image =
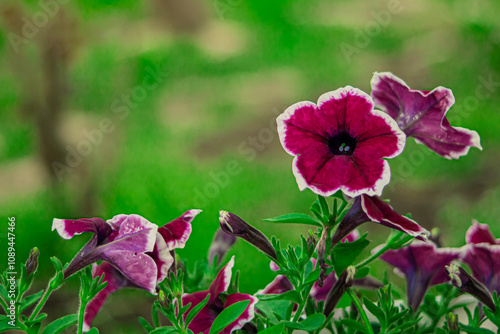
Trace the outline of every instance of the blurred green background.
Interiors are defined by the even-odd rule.
[[[440,85],[453,89],[457,104],[449,112],[450,123],[479,131],[484,152],[475,149],[457,161],[447,161],[410,139],[403,155],[390,161],[393,181],[383,193],[400,213],[409,213],[426,228],[440,227],[445,246],[461,246],[472,219],[491,224],[492,231],[500,237],[499,213],[500,91],[500,3],[494,0],[420,1],[401,0],[353,1],[302,0],[289,1],[197,0],[106,0],[48,0],[44,1],[2,1],[0,43],[0,179],[1,245],[6,248],[7,217],[16,216],[17,263],[24,262],[32,246],[40,247],[40,280],[51,277],[50,255],[68,262],[90,236],[81,235],[68,242],[50,230],[53,218],[102,217],[106,219],[120,213],[136,213],[161,226],[193,207],[205,210],[193,223],[193,232],[186,248],[178,253],[192,265],[196,259],[204,258],[218,224],[218,209],[235,212],[269,236],[273,235],[295,245],[308,227],[272,225],[261,219],[291,212],[306,212],[315,197],[310,191],[299,192],[291,170],[291,157],[282,150],[275,129],[275,117],[291,104],[304,100],[315,101],[323,93],[349,84],[368,92],[373,71],[390,71],[405,80],[412,88],[428,90]],[[137,314],[147,317],[152,297],[141,291],[121,291],[112,297],[94,323],[98,328],[138,332]],[[265,257],[242,240],[229,253],[236,255],[236,269],[240,270],[241,290],[254,294],[274,278]],[[52,296],[47,308],[52,319],[78,308],[75,278]],[[383,241],[390,231],[385,228],[365,223],[371,240]],[[4,269],[8,257],[1,256],[0,271]]]

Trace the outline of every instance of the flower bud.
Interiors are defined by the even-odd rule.
[[[452,263],[451,265],[445,267],[445,269],[449,275],[453,285],[463,292],[470,294],[492,310],[495,311],[495,304],[491,294],[484,284],[483,284],[477,280],[469,274],[460,266],[456,264]]]
[[[354,266],[349,266],[340,276],[338,280],[330,291],[325,301],[323,314],[328,317],[328,316],[335,308],[343,295],[347,290],[347,289],[353,285],[355,276],[356,270]]]
[[[232,245],[236,242],[236,237],[232,235],[225,233],[222,229],[218,229],[214,236],[211,246],[210,246],[208,259],[211,264],[214,260],[215,256],[217,256],[217,261],[216,265],[220,264],[223,258]]]
[[[455,314],[451,312],[449,312],[446,317],[448,328],[451,334],[452,333],[460,333],[459,328],[458,315]]]
[[[276,260],[277,259],[275,250],[274,249],[270,242],[263,233],[258,230],[247,223],[235,214],[225,211],[221,210],[219,218],[221,229],[226,233],[232,236],[239,237],[245,240],[256,247],[263,252],[272,258]]]
[[[31,274],[35,273],[38,267],[38,263],[39,251],[37,247],[34,247],[31,251],[27,261],[26,264],[26,268],[28,278]]]

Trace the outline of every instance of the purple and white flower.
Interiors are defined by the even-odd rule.
[[[374,102],[368,94],[349,86],[321,95],[317,104],[308,101],[296,103],[288,108],[277,119],[278,132],[282,145],[286,152],[295,157],[293,161],[293,172],[300,190],[307,188],[322,196],[329,196],[340,190],[351,198],[362,194],[381,195],[383,188],[390,182],[390,168],[386,159],[395,157],[401,153],[405,145],[406,136],[399,128],[394,120],[386,114],[374,109]]]
[[[182,303],[185,305],[192,303],[189,309],[185,314],[186,317],[190,310],[201,302],[210,294],[209,299],[207,303],[188,325],[189,329],[196,333],[208,334],[214,321],[221,312],[226,308],[235,303],[246,300],[250,300],[250,303],[240,316],[226,327],[220,332],[224,334],[229,334],[236,330],[240,329],[254,318],[255,306],[259,299],[248,294],[238,293],[230,294],[226,296],[222,296],[228,289],[231,281],[232,271],[234,264],[234,255],[229,262],[222,268],[210,286],[208,290],[196,292],[191,294],[185,294],[182,298]]]
[[[452,248],[439,248],[431,242],[415,241],[408,246],[395,250],[389,250],[382,254],[380,258],[384,261],[395,267],[395,272],[406,278],[407,303],[413,310],[417,310],[425,295],[429,287],[447,282],[449,278],[445,268],[452,261],[460,257],[462,253],[462,249]],[[383,245],[373,250],[374,254]]]
[[[91,300],[86,309],[84,327],[88,330],[93,319],[104,302],[113,292],[120,288],[127,287],[132,287],[144,289],[156,295],[156,286],[167,277],[170,268],[174,260],[170,252],[176,248],[183,248],[191,232],[191,222],[202,210],[189,210],[180,217],[160,228],[143,217],[134,214],[128,215],[120,214],[107,221],[100,218],[80,219],[75,220],[65,219],[54,219],[52,229],[57,231],[61,237],[68,239],[85,232],[91,232],[95,234],[73,259],[64,271],[64,277],[67,278],[87,266],[94,263],[93,269],[93,278],[105,274],[104,280],[109,284]],[[94,264],[99,261],[106,261],[99,265]]]
[[[389,72],[376,73],[371,80],[372,90],[371,94],[377,107],[383,110],[395,120],[403,132],[408,136],[414,137],[417,142],[425,145],[433,151],[447,159],[456,159],[467,154],[471,147],[482,149],[478,132],[458,127],[452,127],[446,117],[448,111],[456,101],[451,90],[441,86],[430,91],[412,90],[404,81]]]

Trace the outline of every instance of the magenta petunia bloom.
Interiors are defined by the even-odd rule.
[[[352,231],[365,222],[374,222],[404,232],[421,240],[425,240],[430,233],[413,220],[399,214],[386,202],[376,196],[361,195],[355,198],[353,204],[340,223],[331,240],[334,244],[341,240]]]
[[[455,102],[452,90],[440,86],[430,91],[423,91],[411,89],[404,81],[389,72],[375,73],[371,81],[372,90],[371,94],[375,102],[376,106],[387,112],[390,116],[396,120],[399,126],[407,136],[413,136],[418,143],[424,144],[431,150],[448,159],[456,159],[467,154],[471,147],[482,149],[478,132],[458,127],[452,127],[446,117],[448,111]]]
[[[477,221],[473,221],[473,225],[468,230],[466,234],[466,239],[465,254],[462,261],[467,264],[470,268],[474,277],[486,286],[490,292],[496,291],[500,294],[500,240],[494,238],[487,224],[481,224]]]
[[[405,134],[400,130],[395,121],[386,114],[374,109],[374,102],[368,94],[350,86],[323,94],[319,99],[317,104],[308,101],[296,103],[288,108],[277,119],[279,137],[286,152],[295,157],[293,161],[293,172],[300,190],[307,188],[322,196],[329,196],[340,190],[349,196],[354,197],[361,194],[380,195],[390,179],[390,169],[386,158],[393,158],[401,153],[405,145]]]
[[[415,241],[407,247],[395,250],[389,250],[382,254],[380,258],[384,261],[395,267],[395,271],[406,278],[407,303],[414,311],[418,308],[430,286],[441,284],[449,281],[449,277],[444,267],[462,255],[462,250],[455,248],[439,248],[431,242],[425,242]],[[375,253],[382,245],[372,251]]]
[[[223,329],[221,333],[225,334],[229,334],[236,330],[240,329],[254,318],[255,306],[259,299],[248,294],[239,293],[235,293],[224,296],[223,295],[228,289],[231,281],[232,271],[234,264],[234,255],[229,262],[220,271],[210,286],[208,290],[196,292],[191,294],[185,294],[182,298],[183,305],[191,304],[190,309],[183,315],[186,317],[190,310],[201,302],[210,294],[209,301],[193,319],[187,327],[195,333],[199,333],[208,334],[214,321],[221,312],[226,308],[235,303],[246,300],[250,300],[250,303],[241,315],[229,325]]]
[[[189,210],[180,217],[160,228],[139,215],[118,215],[107,221],[97,218],[70,220],[54,219],[52,230],[56,229],[60,236],[66,239],[70,239],[74,236],[85,232],[93,232],[94,236],[90,240],[73,259],[63,273],[66,278],[93,263],[93,277],[101,276],[104,272],[108,285],[91,300],[86,309],[84,327],[90,329],[90,324],[109,295],[121,287],[134,287],[144,289],[156,295],[156,286],[167,277],[170,268],[174,260],[170,252],[176,248],[183,248],[191,232],[191,222],[202,210]],[[99,261],[105,261],[98,266],[94,263]]]

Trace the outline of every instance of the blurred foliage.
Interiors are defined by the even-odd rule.
[[[399,1],[401,12],[379,19],[391,2],[306,0],[286,1],[183,1],[181,6],[174,1],[69,1],[16,51],[12,44],[12,7],[19,9],[18,26],[44,9],[37,0],[2,3],[2,30],[0,34],[0,168],[0,209],[6,222],[9,215],[17,218],[17,261],[24,261],[33,245],[40,248],[40,275],[51,276],[49,257],[55,255],[68,262],[89,237],[82,235],[69,242],[50,230],[53,218],[108,217],[121,213],[136,213],[161,226],[192,207],[205,210],[193,223],[193,232],[186,248],[179,253],[191,267],[196,259],[204,257],[218,225],[218,209],[228,209],[268,234],[282,238],[282,245],[300,243],[299,234],[308,232],[306,227],[271,225],[261,219],[291,212],[307,212],[314,196],[310,191],[299,192],[290,168],[292,158],[283,151],[275,131],[274,117],[290,105],[300,100],[315,100],[323,93],[349,84],[369,92],[372,71],[391,71],[416,89],[431,89],[440,85],[453,89],[457,104],[448,112],[452,125],[475,129],[481,136],[484,151],[473,150],[459,161],[446,161],[409,139],[407,151],[391,162],[394,183],[383,193],[400,213],[412,212],[412,217],[427,227],[440,226],[445,244],[461,245],[472,217],[491,224],[494,233],[500,234],[495,224],[497,217],[500,139],[499,86],[494,84],[487,98],[477,95],[485,81],[500,82],[500,25],[495,14],[500,10],[498,1]],[[34,115],[50,93],[62,101],[60,121],[53,123],[64,149],[63,164],[70,146],[74,149],[87,139],[81,132],[98,129],[103,119],[110,119],[113,130],[102,134],[102,143],[92,146],[89,154],[59,181],[52,179],[39,158],[42,146]],[[242,290],[254,293],[274,278],[265,257],[241,241],[233,248]],[[53,304],[56,309],[76,308],[76,294],[68,288]],[[66,51],[56,62],[64,71],[46,68],[53,47]],[[369,238],[383,241],[390,231],[376,226],[364,226],[371,230]],[[148,298],[146,293],[125,290],[116,296],[113,306],[130,296]],[[127,319],[128,310],[108,311],[99,319],[104,323],[107,317]],[[59,75],[65,89],[50,90],[46,84]],[[360,51],[347,58],[341,48],[347,43]],[[69,18],[60,29],[49,28],[64,13]],[[378,24],[380,32],[367,35],[365,29]],[[230,176],[228,164],[236,161],[238,170]],[[73,32],[72,38],[56,39],[61,32]],[[140,91],[146,81],[156,87]],[[151,80],[152,72],[165,74]],[[361,33],[368,42],[360,46]],[[0,231],[0,241],[6,237],[6,231]],[[4,266],[7,258],[1,257],[0,268]]]

